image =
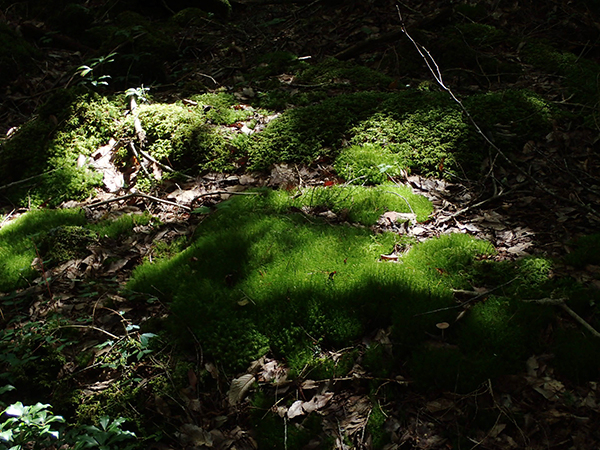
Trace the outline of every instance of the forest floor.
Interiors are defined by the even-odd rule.
[[[192,240],[207,218],[198,209],[213,207],[251,188],[283,189],[340,184],[330,157],[307,164],[280,161],[261,171],[245,171],[243,162],[229,173],[206,172],[185,181],[160,183],[148,194],[98,188],[92,198],[62,202],[62,207],[82,208],[89,223],[137,213],[132,232],[90,244],[84,253],[47,269],[41,257],[33,261],[37,276],[18,289],[6,289],[0,310],[5,331],[1,340],[5,353],[14,346],[21,372],[7,355],[0,360],[17,390],[2,400],[7,404],[18,399],[51,403],[63,415],[74,414],[73,397],[90,408],[77,411],[78,421],[97,420],[101,414],[122,415],[131,420],[131,429],[144,438],[141,449],[195,448],[238,449],[270,448],[501,449],[511,448],[594,449],[600,446],[598,366],[580,377],[567,376],[552,366],[553,353],[528,354],[519,370],[486,380],[468,393],[434,384],[423,388],[401,364],[382,377],[360,365],[369,345],[384,348],[383,359],[393,352],[395,342],[389,328],[374,329],[353,346],[361,353],[346,370],[321,379],[302,372],[289,379],[285,360],[267,352],[245,371],[230,372],[204,355],[202,342],[165,342],[148,346],[157,322],[174,313],[161,296],[126,291],[134,269],[144,261],[167,257],[184,240]],[[355,62],[390,77],[386,93],[416,86],[437,92],[445,87],[459,98],[483,93],[526,88],[566,112],[540,136],[533,130],[505,160],[502,154],[502,136],[512,139],[511,123],[499,123],[479,141],[490,155],[480,163],[479,178],[445,174],[443,159],[437,166],[439,176],[424,176],[415,171],[394,179],[431,200],[434,210],[426,221],[404,228],[384,216],[370,230],[406,235],[418,243],[449,233],[463,233],[490,243],[496,251],[484,258],[512,264],[538,255],[553,261],[548,278],[557,284],[575,282],[590,299],[585,306],[569,308],[561,298],[547,298],[556,314],[538,338],[547,341],[557,328],[576,329],[596,354],[598,335],[593,326],[600,323],[594,303],[600,289],[600,267],[594,254],[581,265],[564,259],[576,246],[576,238],[597,234],[600,220],[600,176],[598,96],[589,99],[572,85],[564,65],[553,71],[520,54],[526,42],[548,42],[559,50],[596,65],[600,56],[598,21],[587,6],[565,1],[535,2],[480,2],[480,7],[408,0],[398,5],[408,33],[432,53],[433,74],[401,28],[401,18],[392,2],[264,4],[239,0],[228,20],[210,18],[182,25],[174,35],[181,57],[165,62],[165,80],[151,86],[153,103],[187,102],[193,89],[226,90],[244,109],[272,91],[284,100],[272,117],[262,117],[264,128],[300,96],[321,89],[328,97],[360,91],[354,80],[334,79],[306,86],[284,70],[258,75],[256,70],[274,65],[263,55],[286,51],[309,62],[334,57]],[[3,90],[0,131],[8,137],[29,120],[52,92],[75,83],[74,70],[90,59],[67,37],[57,45],[45,45],[32,28],[49,30],[41,17],[25,19],[6,7],[2,17],[13,27],[19,26],[38,50],[35,75],[15,77]],[[449,44],[454,23],[481,23],[502,31],[502,37],[483,35],[461,38],[455,47]],[[470,310],[462,295],[485,299],[503,286],[487,285],[455,290],[462,312]],[[2,228],[25,214],[29,208],[3,200]],[[339,367],[351,350],[331,347],[321,351],[324,363]],[[449,348],[442,333],[427,340],[429,346]],[[37,360],[25,361],[26,356],[54,363],[40,366],[47,376],[35,373]],[[337,223],[343,220],[330,211],[312,211]],[[225,127],[243,135],[246,123],[236,122]],[[433,79],[439,65],[442,88]],[[81,356],[94,348],[92,359],[82,361]],[[126,79],[122,91],[134,84]],[[398,259],[399,251],[386,256]],[[158,252],[156,242],[166,243]]]

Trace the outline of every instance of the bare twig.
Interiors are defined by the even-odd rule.
[[[595,337],[600,339],[600,333],[566,304],[566,298],[542,298],[544,299],[539,299],[523,300],[524,302],[541,304],[542,305],[553,305],[560,306],[564,310],[575,320],[581,325]]]
[[[23,179],[14,182],[1,186],[0,185],[0,190],[8,189],[9,188],[17,185],[22,184],[34,179],[42,177],[58,170],[62,168],[62,166],[61,166],[40,174]]]
[[[87,206],[91,208],[100,206],[114,202],[124,200],[131,198],[136,197],[144,198],[152,201],[166,204],[178,207],[190,212],[192,208],[174,202],[149,195],[137,192],[133,192],[122,196],[116,197],[95,203],[94,203]]]
[[[455,305],[425,312],[416,314],[413,316],[416,317],[426,315],[448,310],[460,308],[464,306],[490,294],[512,283],[518,279],[518,276],[509,281],[500,285],[480,293],[473,292],[469,291],[459,290],[454,290],[453,293],[467,294],[472,296],[471,298],[457,305]]]

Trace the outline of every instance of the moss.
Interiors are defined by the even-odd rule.
[[[403,170],[407,165],[400,155],[394,153],[388,148],[373,144],[359,146],[355,145],[342,149],[335,161],[335,168],[337,173],[346,180],[355,184],[380,184],[389,181],[389,177],[397,177],[401,175]]]
[[[277,119],[269,123],[265,130],[255,136],[250,151],[249,168],[259,169],[266,168],[276,162],[310,162],[322,156],[333,156],[335,148],[340,148],[343,135],[359,120],[366,118],[387,95],[379,93],[358,93],[360,94],[343,95],[325,100],[319,104],[286,111]]]
[[[98,242],[98,236],[90,230],[81,226],[71,225],[61,226],[51,229],[40,238],[39,245],[40,255],[46,260],[47,259],[54,264],[60,263],[83,256],[88,252],[87,247]]]
[[[384,89],[389,86],[393,79],[377,71],[372,70],[366,67],[347,61],[340,61],[333,58],[329,58],[313,66],[308,67],[300,72],[297,77],[297,82],[304,84],[324,84],[347,86],[355,89],[366,90]]]
[[[373,236],[368,229],[344,226],[333,227],[290,211],[285,209],[284,193],[265,193],[265,195],[236,197],[222,204],[214,214],[210,215],[196,232],[197,240],[177,256],[151,264],[147,262],[136,269],[128,287],[134,291],[149,292],[172,302],[171,307],[177,318],[169,329],[175,334],[182,329],[182,319],[202,342],[205,351],[230,370],[237,370],[268,350],[284,358],[299,371],[319,350],[350,345],[367,331],[394,323],[399,331],[395,336],[407,343],[420,340],[424,329],[435,329],[435,323],[448,314],[423,315],[415,321],[414,314],[453,304],[435,267],[442,267],[447,271],[458,271],[462,263],[488,247],[465,236],[441,239],[437,245],[428,247],[407,256],[403,264],[378,263],[380,255],[394,248],[396,237],[390,234]]]
[[[64,33],[77,37],[81,37],[92,24],[94,20],[94,15],[91,9],[87,8],[86,6],[75,3],[68,3],[65,7],[60,9],[60,12],[54,11],[55,13],[49,21]]]
[[[0,72],[0,83],[5,86],[15,79],[20,75],[26,74],[30,72],[35,68],[34,59],[38,54],[36,50],[26,42],[23,38],[19,36],[5,23],[0,23],[0,66],[2,69]]]
[[[505,91],[493,92],[470,97],[464,101],[465,105],[473,117],[486,128],[495,134],[498,141],[510,144],[514,148],[523,143],[525,139],[539,138],[546,135],[551,129],[551,119],[557,117],[558,113],[550,103],[538,95],[528,90],[509,90]],[[500,125],[504,129],[494,129]],[[507,139],[506,135],[514,135]]]
[[[202,24],[207,20],[208,16],[206,12],[202,9],[193,7],[189,7],[177,12],[170,18],[170,22],[174,25],[181,27],[194,26],[198,26]]]
[[[390,440],[390,435],[384,428],[387,416],[385,414],[378,403],[375,403],[371,411],[367,425],[367,430],[371,436],[372,440],[372,448],[375,450],[381,450]]]
[[[231,156],[228,142],[220,132],[209,125],[202,109],[193,110],[176,104],[157,104],[155,105],[140,105],[139,110],[139,118],[146,132],[147,142],[147,149],[151,155],[175,169],[196,173],[205,170],[212,170],[223,171],[231,167]],[[129,128],[133,131],[133,119],[130,119]]]
[[[388,183],[374,187],[352,186],[335,186],[310,188],[291,193],[294,197],[291,206],[318,213],[323,211],[330,210],[335,213],[339,221],[347,221],[360,223],[364,225],[374,225],[383,213],[390,211],[394,211],[402,213],[416,213],[416,221],[425,221],[433,211],[432,205],[425,197],[414,194],[409,187],[401,186],[401,187]]]
[[[560,75],[564,78],[564,85],[573,95],[574,101],[593,108],[594,114],[584,117],[586,124],[595,127],[595,121],[598,117],[598,105],[599,93],[597,79],[597,75],[600,71],[600,66],[597,62],[581,57],[569,52],[561,51],[546,43],[535,41],[526,44],[521,51],[524,61],[546,71]]]
[[[600,265],[600,234],[591,234],[593,235],[582,236],[574,242],[573,251],[566,255],[565,259],[567,263],[576,267],[581,268],[589,264]]]
[[[36,273],[31,267],[31,263],[36,256],[36,248],[31,238],[36,236],[40,237],[45,232],[53,228],[63,225],[81,225],[85,223],[85,218],[80,210],[63,210],[57,211],[47,210],[31,211],[5,226],[0,231],[0,290],[5,292],[21,287],[34,277]]]
[[[552,350],[556,358],[554,364],[562,375],[577,383],[598,379],[599,371],[598,361],[600,360],[600,345],[596,342],[597,338],[592,337],[580,329],[570,328],[561,328],[554,334],[554,342],[552,346]]]
[[[2,144],[2,158],[0,162],[0,179],[8,183],[20,180],[24,178],[44,174],[27,184],[22,184],[3,193],[15,203],[44,204],[56,205],[66,200],[86,198],[94,187],[100,184],[101,176],[94,173],[85,166],[77,167],[76,161],[80,155],[88,156],[98,147],[105,144],[116,134],[120,112],[117,104],[97,95],[88,93],[82,94],[78,90],[58,91],[39,109],[39,117],[22,126],[16,134]]]

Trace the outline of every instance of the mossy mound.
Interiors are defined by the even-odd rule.
[[[41,238],[47,231],[62,226],[82,226],[85,222],[85,218],[81,210],[63,210],[59,211],[49,210],[37,210],[24,215],[0,229],[0,291],[5,292],[24,286],[36,273],[30,265],[37,255],[35,240]]]
[[[64,262],[85,255],[87,251],[88,246],[98,242],[98,236],[92,231],[81,226],[73,225],[63,225],[50,230],[44,235],[39,244],[40,255],[50,263],[55,264]]]
[[[90,193],[92,188],[100,183],[101,177],[84,166],[77,166],[79,155],[88,156],[101,145],[105,144],[116,134],[120,112],[118,106],[104,97],[87,93],[82,94],[76,90],[58,91],[40,108],[38,117],[22,126],[13,136],[1,144],[0,177],[6,184],[30,177],[39,176],[28,183],[18,185],[3,193],[15,203],[27,202],[31,205],[49,204],[56,205],[66,200],[86,198]]]
[[[598,92],[597,75],[600,71],[600,65],[596,62],[569,52],[558,50],[548,43],[534,41],[526,44],[521,51],[524,61],[548,72],[557,74],[563,77],[564,86],[573,96],[573,101],[592,108],[593,114],[586,113],[584,117],[586,125],[595,127],[598,116],[598,102],[600,97]]]
[[[389,148],[374,144],[367,144],[365,145],[355,145],[348,147],[342,149],[335,161],[335,168],[337,173],[347,181],[356,184],[382,184],[392,178],[400,176],[408,166],[407,161],[403,159],[400,155],[393,153]]]
[[[93,224],[88,224],[82,211],[78,209],[63,209],[61,210],[36,210],[28,212],[0,229],[0,292],[8,292],[22,287],[38,274],[31,265],[36,257],[43,257],[45,262],[52,264],[63,262],[83,255],[88,245],[96,243],[101,238],[116,238],[131,231],[135,225],[150,223],[149,215],[124,215],[115,220],[108,220]]]
[[[439,283],[438,267],[456,275],[477,253],[489,251],[488,244],[476,241],[464,235],[447,237],[434,241],[435,251],[429,245],[418,246],[403,259],[403,264],[380,262],[380,255],[393,249],[397,239],[393,234],[373,235],[368,229],[346,226],[332,226],[297,213],[285,212],[281,205],[286,193],[276,192],[258,196],[246,196],[224,202],[197,230],[197,239],[185,250],[173,258],[153,264],[146,263],[137,269],[128,287],[172,300],[173,330],[178,336],[188,326],[203,343],[205,351],[231,370],[242,369],[250,360],[270,351],[286,359],[296,372],[310,362],[321,349],[350,345],[367,331],[391,325],[398,330],[396,336],[408,347],[421,340],[426,329],[435,330],[435,323],[448,318],[446,313],[433,313],[414,318],[416,314],[449,306],[452,302],[445,282]]]
[[[416,90],[409,90],[395,93],[368,92],[340,95],[315,105],[288,110],[254,138],[250,150],[250,168],[264,168],[277,161],[309,163],[317,158],[335,158],[346,140],[355,145],[373,144],[385,147],[385,153],[395,155],[396,166],[401,162],[404,167],[424,175],[449,176],[456,174],[477,175],[480,164],[486,154],[483,144],[460,108],[445,93]],[[553,111],[545,101],[529,91],[508,91],[474,96],[465,99],[465,104],[484,129],[499,135],[511,148],[518,148],[526,138],[532,138],[531,128],[538,137],[548,131]],[[498,124],[504,125],[500,130]]]
[[[347,61],[340,61],[334,58],[330,58],[311,66],[306,67],[299,72],[296,78],[297,83],[312,85],[324,84],[330,87],[349,87],[359,90],[382,90],[387,88],[393,80],[391,77],[363,66]]]

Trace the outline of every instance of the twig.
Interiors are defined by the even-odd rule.
[[[142,161],[136,148],[132,140],[129,144],[133,153],[136,158],[140,163],[141,168],[142,168],[146,175],[150,178],[150,174],[149,172]]]
[[[395,5],[397,10],[401,24],[401,29],[404,35],[409,39],[425,62],[425,64],[439,86],[450,95],[453,100],[457,103],[476,131],[484,140],[492,148],[510,165],[521,174],[534,183],[535,186],[560,201],[575,205],[585,210],[590,214],[600,219],[600,214],[592,207],[581,202],[564,197],[560,195],[548,188],[509,158],[484,132],[460,100],[448,86],[444,82],[440,69],[435,60],[428,50],[423,46],[417,43],[407,30],[399,6]]]
[[[467,304],[471,303],[478,299],[486,296],[512,283],[518,279],[518,276],[509,281],[500,285],[480,293],[473,292],[469,291],[459,290],[454,290],[453,293],[459,293],[464,294],[468,293],[473,295],[473,297],[457,305],[455,305],[425,312],[416,314],[412,317],[416,317],[435,313],[448,310],[460,308]]]
[[[62,168],[62,166],[61,166],[40,174],[33,176],[20,180],[1,186],[0,185],[0,190],[8,189],[9,188],[13,186],[21,184],[34,179],[42,177],[49,174]]]
[[[136,197],[144,198],[149,200],[174,206],[181,208],[191,213],[191,208],[174,202],[149,195],[141,193],[134,192],[121,196],[112,198],[88,205],[89,208],[100,206],[114,202],[124,200],[131,198]]]
[[[566,298],[543,298],[541,299],[537,299],[523,300],[524,302],[531,303],[535,303],[543,305],[554,305],[559,306],[563,309],[574,319],[594,336],[597,338],[600,338],[600,333],[566,304]]]
[[[101,332],[116,340],[120,339],[120,337],[113,334],[105,330],[95,326],[89,325],[63,325],[58,328],[58,329],[67,328],[85,328],[90,329]]]

